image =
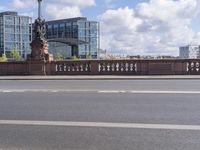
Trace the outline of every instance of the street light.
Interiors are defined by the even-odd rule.
[[[40,20],[42,16],[41,13],[41,4],[42,0],[38,0],[38,17]]]

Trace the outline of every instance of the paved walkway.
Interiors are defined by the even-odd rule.
[[[171,76],[111,76],[104,76],[106,75],[98,76],[94,76],[84,75],[86,76],[80,75],[81,76],[73,75],[68,75],[64,76],[0,76],[0,80],[148,80],[165,79],[184,79],[200,79],[200,75],[189,75]]]

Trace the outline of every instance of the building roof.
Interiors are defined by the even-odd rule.
[[[70,18],[66,19],[54,20],[46,21],[47,25],[49,23],[62,22],[71,22],[81,20],[87,21],[87,18],[85,17],[77,17],[75,18]]]
[[[2,12],[0,13],[1,17],[3,15],[12,15],[17,16],[19,14],[17,12],[13,11],[4,11],[6,12]]]

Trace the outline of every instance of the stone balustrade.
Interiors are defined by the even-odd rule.
[[[200,75],[200,59],[170,59],[166,60],[165,58],[161,60],[77,60],[59,61],[43,62],[37,61],[15,62],[0,62],[0,75]]]

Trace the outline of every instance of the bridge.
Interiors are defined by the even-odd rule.
[[[76,60],[54,61],[48,61],[44,62],[36,61],[7,62],[0,62],[0,75],[200,75],[200,59],[171,59],[165,60],[166,59],[162,60]]]

